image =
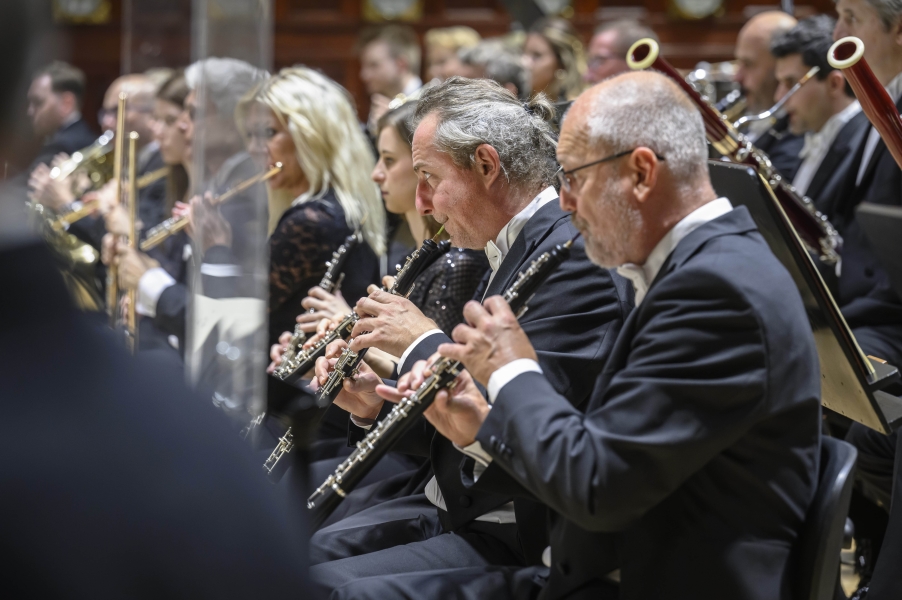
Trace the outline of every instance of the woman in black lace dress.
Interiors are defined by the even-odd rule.
[[[377,254],[384,252],[385,238],[383,211],[376,188],[366,176],[374,161],[347,92],[325,76],[305,67],[285,68],[264,82],[238,109],[239,121],[247,139],[249,152],[257,161],[271,166],[282,162],[282,172],[268,180],[270,225],[269,328],[272,342],[280,332],[293,328],[296,316],[304,311],[301,302],[325,274],[327,261],[349,234],[358,229],[362,231],[365,243],[358,245],[348,258],[343,288],[352,297],[364,295],[367,286],[379,276]]]

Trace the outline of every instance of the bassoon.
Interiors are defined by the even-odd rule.
[[[318,487],[308,499],[307,506],[313,513],[311,518],[314,530],[319,528],[340,503],[360,482],[403,435],[413,427],[435,399],[439,391],[452,388],[463,367],[459,361],[442,357],[430,369],[432,373],[412,395],[400,401],[381,422],[375,425],[347,459]],[[568,256],[575,238],[543,254],[521,273],[513,284],[503,295],[518,319],[526,312],[527,304],[541,285]]]
[[[829,50],[827,59],[831,66],[843,72],[861,106],[862,110],[881,137],[898,165],[902,168],[902,120],[894,102],[885,88],[879,81],[863,57],[865,47],[863,42],[857,37],[849,36],[836,41]]]
[[[728,121],[690,84],[661,56],[658,43],[648,37],[635,43],[628,52],[627,63],[634,70],[654,69],[669,77],[682,89],[696,105],[702,116],[708,141],[716,150],[731,162],[750,166],[758,172],[772,189],[782,209],[809,250],[827,264],[835,264],[841,251],[842,239],[826,217],[815,209],[812,201],[800,194],[776,171],[767,155],[757,148]]]

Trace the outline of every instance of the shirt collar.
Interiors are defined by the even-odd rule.
[[[729,200],[724,197],[720,197],[698,208],[682,219],[661,239],[649,255],[644,265],[637,265],[629,263],[616,268],[618,273],[632,282],[635,290],[635,305],[639,306],[650,286],[668,257],[679,242],[700,226],[721,216],[731,211],[733,207]]]
[[[799,157],[803,160],[809,156],[813,155],[822,148],[831,146],[839,132],[861,109],[860,105],[858,101],[854,101],[841,111],[831,116],[821,129],[817,132],[809,132],[805,134],[805,142]]]
[[[902,94],[902,71],[892,79],[886,87],[887,91],[892,98],[894,102],[898,102]]]
[[[489,241],[484,249],[493,273],[497,271],[516,239],[531,217],[547,203],[558,198],[557,191],[550,185],[541,192],[523,209],[512,218],[502,229],[494,242]]]

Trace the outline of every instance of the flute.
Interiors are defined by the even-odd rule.
[[[166,239],[187,227],[190,221],[187,216],[170,217],[170,218],[148,230],[147,235],[140,245],[141,251],[147,251],[157,246]],[[213,198],[211,204],[216,206],[227,201],[236,195],[248,189],[258,183],[266,181],[282,171],[282,163],[278,162],[270,170],[256,175],[237,184],[222,194]]]

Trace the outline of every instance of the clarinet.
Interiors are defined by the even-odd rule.
[[[344,278],[343,269],[349,254],[362,239],[362,234],[358,231],[346,238],[344,242],[332,255],[331,260],[326,262],[327,271],[317,286],[329,293],[333,293],[339,289]],[[306,334],[301,329],[301,324],[297,323],[286,350],[282,356],[283,363],[293,360],[306,338]],[[309,309],[309,313],[315,312],[314,309]]]
[[[325,354],[328,344],[338,339],[347,340],[359,316],[353,311],[341,321],[336,328],[307,350],[302,352],[289,361],[284,360],[278,369],[274,373],[276,377],[288,383],[295,383],[314,366],[317,359]],[[450,241],[446,240],[437,243],[432,239],[428,239],[423,243],[422,247],[408,257],[404,265],[397,274],[394,285],[388,291],[393,294],[408,297],[413,290],[415,279],[440,256],[450,250]]]
[[[347,339],[359,317],[356,312],[352,312],[331,332],[311,348],[295,357],[289,362],[283,362],[274,375],[289,383],[293,383],[312,368],[319,357],[324,356],[328,344],[338,339]],[[450,250],[450,241],[446,240],[436,243],[434,239],[427,239],[420,248],[409,256],[398,272],[394,284],[387,292],[407,298],[413,290],[416,278],[437,259]],[[366,353],[367,348],[358,353],[353,353],[347,348],[340,357],[335,369],[326,384],[317,393],[316,401],[318,406],[324,408],[331,404],[340,392],[345,377],[353,377]],[[294,449],[293,429],[289,428],[262,467],[266,473],[271,477],[279,461]],[[280,374],[282,366],[288,367]]]
[[[440,390],[452,388],[463,367],[461,362],[443,357],[431,367],[432,373],[411,396],[400,401],[383,420],[373,427],[352,453],[313,493],[307,500],[307,509],[314,511],[312,521],[314,530],[318,529],[339,504],[359,483],[404,434],[417,424],[418,419],[432,403]],[[569,257],[575,237],[562,245],[558,245],[535,260],[526,270],[521,272],[515,282],[503,295],[518,319],[526,312],[528,303],[540,286],[561,263]]]

